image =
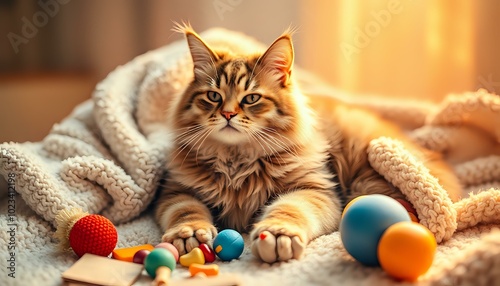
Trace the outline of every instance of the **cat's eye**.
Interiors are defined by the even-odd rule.
[[[261,97],[261,95],[257,94],[249,94],[244,97],[242,101],[243,104],[252,104],[258,101]]]
[[[220,94],[214,91],[208,91],[207,94],[208,99],[214,102],[220,102],[222,98]]]

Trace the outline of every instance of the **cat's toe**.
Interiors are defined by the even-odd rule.
[[[166,231],[164,235],[162,237],[162,242],[166,242],[170,243],[174,245],[178,251],[180,255],[182,255],[188,252],[189,252],[189,250],[186,246],[186,239],[193,237],[194,231],[191,227],[184,227],[176,229],[176,228]]]
[[[213,226],[207,229],[199,229],[195,231],[195,236],[197,240],[201,243],[205,243],[211,246],[212,244],[213,239],[217,234],[217,230]]]
[[[217,231],[214,226],[207,223],[203,223],[193,224],[188,225],[180,225],[173,227],[166,231],[162,237],[162,241],[171,243],[178,249],[180,256],[189,252],[193,249],[199,246],[200,243],[205,243],[211,246],[213,238],[217,235]]]
[[[279,260],[282,261],[286,261],[290,259],[292,259],[293,255],[292,245],[291,241],[292,241],[290,237],[281,235],[277,239],[276,248]]]
[[[193,228],[189,226],[184,226],[186,227],[182,227],[178,232],[178,236],[182,238],[189,238],[193,236],[194,234],[194,230]]]
[[[184,239],[181,238],[177,238],[172,241],[171,242],[178,251],[180,256],[181,256],[187,253],[185,245],[185,243]]]
[[[191,252],[194,248],[198,247],[200,242],[194,237],[190,237],[185,240],[185,246],[186,252]]]
[[[277,261],[287,261],[291,259],[300,259],[303,255],[306,244],[302,242],[298,236],[291,237],[286,235],[279,235],[278,237],[267,231],[263,231],[253,242],[252,249],[252,253],[258,258],[268,263],[273,263]]]

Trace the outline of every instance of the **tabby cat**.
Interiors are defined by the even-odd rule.
[[[402,199],[402,194],[371,168],[367,160],[367,147],[370,140],[385,135],[402,140],[408,149],[421,159],[447,190],[460,190],[459,184],[452,172],[439,157],[410,143],[396,127],[366,111],[353,108],[329,98],[302,94],[292,76],[292,66],[294,54],[290,33],[286,32],[274,41],[263,54],[240,54],[214,44],[210,46],[199,37],[190,26],[183,26],[181,31],[185,34],[194,66],[194,78],[185,91],[174,99],[169,111],[169,126],[175,135],[175,148],[169,156],[168,173],[156,207],[156,218],[164,233],[162,240],[174,244],[182,255],[202,243],[210,243],[217,233],[216,224],[220,229],[232,228],[242,232],[250,232],[253,254],[267,262],[282,261],[300,258],[306,245],[314,238],[338,230],[342,207],[350,200],[362,194],[379,193]],[[259,243],[261,233],[271,234],[274,253]]]

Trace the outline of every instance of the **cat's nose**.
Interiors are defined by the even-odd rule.
[[[236,112],[230,111],[221,111],[222,116],[226,118],[228,121],[239,113]]]

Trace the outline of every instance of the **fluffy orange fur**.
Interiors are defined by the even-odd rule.
[[[343,206],[354,197],[364,194],[379,193],[399,198],[404,196],[372,169],[367,160],[367,147],[370,140],[383,135],[401,139],[418,158],[422,159],[447,190],[455,190],[454,199],[461,189],[457,179],[438,155],[419,147],[406,138],[396,127],[365,111],[352,108],[331,98],[302,94],[292,77],[293,49],[290,33],[284,33],[262,54],[245,53],[243,48],[229,48],[220,43],[206,43],[188,26],[178,26],[179,30],[185,33],[193,61],[194,79],[183,93],[175,97],[169,111],[168,124],[176,138],[176,147],[169,156],[165,185],[157,202],[156,215],[159,224],[165,232],[162,239],[175,245],[181,254],[188,252],[200,243],[210,243],[217,233],[216,225],[220,228],[232,228],[242,232],[248,231],[257,249],[254,253],[259,258],[259,234],[267,231],[275,237],[276,255],[269,262],[301,257],[303,247],[316,237],[337,230]]]

